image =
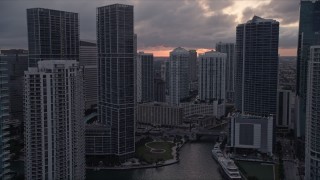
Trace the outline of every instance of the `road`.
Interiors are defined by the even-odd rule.
[[[298,173],[298,171],[297,167],[295,163],[291,161],[284,161],[285,178],[287,180],[300,180]]]

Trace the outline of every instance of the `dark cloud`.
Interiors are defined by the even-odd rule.
[[[0,40],[0,48],[27,48],[26,8],[40,7],[70,11],[79,13],[80,21],[80,35],[82,39],[96,39],[96,7],[114,3],[134,4],[135,8],[135,30],[138,35],[138,45],[140,49],[162,46],[171,47],[182,46],[192,48],[213,48],[215,43],[219,41],[234,42],[235,38],[236,16],[232,15],[224,14],[222,10],[232,5],[235,0],[142,0],[110,0],[106,1],[102,0],[28,0],[24,1],[20,0],[0,0]],[[253,9],[249,7],[243,11],[243,22],[249,20],[254,14],[269,18],[277,18],[283,26],[297,22],[298,18],[299,0],[272,0],[271,2]],[[286,27],[281,29],[280,37],[281,47],[287,48],[296,47],[297,27]]]

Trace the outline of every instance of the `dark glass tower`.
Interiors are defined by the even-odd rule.
[[[277,109],[277,89],[278,67],[278,53],[279,31],[279,22],[269,19],[265,19],[255,16],[251,20],[244,24],[240,24],[237,26],[236,37],[236,45],[237,43],[236,52],[237,62],[236,85],[236,108],[244,113],[246,113],[263,116],[267,116],[271,114],[276,115]]]
[[[54,10],[39,8],[34,8],[30,9],[27,9],[28,40],[29,54],[29,67],[37,67],[37,62],[44,60],[79,60],[79,31],[78,14],[76,13]]]
[[[111,138],[109,144],[110,150],[106,154],[114,157],[122,161],[129,157],[131,157],[135,150],[134,133],[134,54],[134,21],[133,6],[130,5],[115,4],[97,8],[97,32],[98,54],[98,68],[99,100],[98,105],[99,121],[107,125],[111,133]]]
[[[234,103],[235,85],[234,81],[235,77],[235,44],[233,43],[224,43],[220,42],[216,44],[216,51],[227,54],[226,63],[225,62],[226,69],[225,74],[226,72],[225,78],[226,82],[225,86],[226,92],[226,101],[229,103]]]
[[[298,122],[297,127],[297,137],[305,137],[306,108],[306,101],[307,83],[308,65],[310,49],[310,46],[320,44],[320,0],[313,1],[301,0],[300,13],[299,33],[297,55],[297,82],[296,89],[297,89],[296,93],[299,99]]]

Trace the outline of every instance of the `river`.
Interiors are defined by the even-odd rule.
[[[211,155],[211,151],[214,145],[213,142],[195,142],[193,143],[188,143],[184,145],[180,152],[180,162],[177,164],[162,167],[158,168],[145,169],[127,170],[102,170],[98,171],[88,170],[86,174],[87,180],[221,180],[223,179],[220,174],[218,169],[219,165],[212,159]]]

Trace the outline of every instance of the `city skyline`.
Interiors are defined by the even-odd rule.
[[[135,31],[138,35],[139,44],[138,49],[147,53],[153,53],[155,57],[164,56],[169,56],[169,52],[176,47],[182,46],[188,49],[197,49],[200,54],[214,48],[215,44],[220,41],[227,42],[235,42],[235,29],[237,24],[242,23],[254,15],[259,15],[266,18],[270,18],[278,20],[281,24],[280,31],[280,47],[279,51],[281,56],[296,56],[296,51],[298,23],[299,0],[290,1],[260,0],[253,4],[251,0],[247,0],[239,1],[235,0],[223,1],[212,1],[204,0],[195,2],[178,0],[165,2],[161,2],[140,0],[125,0],[120,2],[135,5]],[[80,38],[85,40],[88,39],[95,39],[96,34],[95,25],[95,15],[96,7],[114,3],[117,1],[106,2],[98,0],[89,3],[82,0],[69,1],[65,2],[61,1],[48,2],[30,1],[26,4],[18,1],[14,2],[5,1],[1,3],[0,11],[0,15],[9,17],[10,24],[5,20],[0,21],[0,25],[5,24],[2,29],[0,35],[0,40],[2,43],[0,49],[19,48],[27,48],[27,32],[25,28],[26,20],[23,15],[27,8],[37,7],[64,10],[78,13],[80,22]],[[151,7],[158,7],[155,11],[150,13]],[[86,7],[84,10],[78,7]],[[11,13],[14,8],[15,14]],[[187,16],[185,11],[189,11]],[[179,9],[174,12],[173,9]]]

